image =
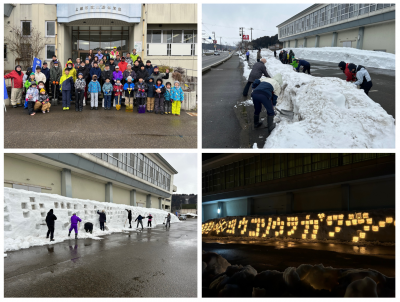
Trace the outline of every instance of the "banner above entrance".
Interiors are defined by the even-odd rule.
[[[102,18],[107,19],[112,19],[129,23],[140,23],[141,17],[141,4],[117,4],[113,5],[105,4],[57,4],[57,18],[59,23],[69,23],[73,21],[89,19],[100,19]]]

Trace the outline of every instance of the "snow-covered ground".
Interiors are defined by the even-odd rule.
[[[348,63],[353,63],[357,65],[362,65],[366,67],[395,70],[395,54],[384,52],[365,50],[360,50],[355,48],[333,47],[323,47],[319,48],[284,48],[288,51],[292,49],[298,59],[311,60],[338,63],[341,61]]]
[[[78,239],[83,238],[88,238],[100,240],[101,236],[118,232],[131,231],[136,229],[136,223],[132,222],[132,229],[129,229],[129,224],[127,221],[127,213],[126,208],[132,210],[132,216],[134,221],[139,214],[146,216],[151,213],[153,217],[152,223],[152,227],[163,223],[168,212],[159,209],[136,207],[126,205],[70,198],[54,194],[38,193],[24,190],[20,190],[9,188],[4,188],[4,252],[35,246],[58,243],[74,237],[74,230],[68,238],[68,232],[70,225],[70,218],[74,212],[82,219],[78,233]],[[47,228],[45,220],[47,213],[52,208],[56,216],[54,237],[55,241],[51,242],[46,238]],[[101,231],[100,228],[98,211],[105,210],[107,216],[106,231]],[[87,221],[93,223],[93,234],[86,233],[84,229],[84,225]],[[171,223],[180,222],[176,216],[171,213]],[[147,219],[143,219],[143,226],[147,229]]]
[[[267,59],[266,68],[271,77],[278,73],[282,74],[283,84],[282,91],[278,98],[277,108],[295,111],[295,115],[292,121],[280,117],[278,113],[274,121],[279,122],[267,139],[264,148],[354,148],[362,149],[377,148],[395,148],[395,120],[377,103],[372,100],[361,90],[356,88],[354,84],[345,81],[339,78],[321,78],[295,72],[292,66],[283,64],[275,58],[271,50],[262,51],[262,57]],[[243,54],[244,71],[243,76],[247,79],[251,71]],[[251,51],[250,59],[251,63],[256,61],[256,51]]]

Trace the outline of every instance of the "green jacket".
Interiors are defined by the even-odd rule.
[[[131,58],[133,63],[136,61],[139,56],[138,54],[135,55],[131,54],[130,57]]]
[[[56,81],[60,82],[60,79],[62,75],[62,68],[58,67],[57,69],[53,67],[53,68],[50,69],[50,80],[51,82]]]
[[[24,86],[27,90],[31,85],[31,82],[29,78],[28,81],[27,79],[24,85]],[[36,82],[35,80],[36,84],[38,84],[37,80]]]
[[[292,63],[289,64],[291,65],[295,68],[297,69],[298,65],[298,61],[297,60],[293,60]]]

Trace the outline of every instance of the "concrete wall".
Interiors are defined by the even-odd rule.
[[[4,159],[4,180],[14,181],[34,185],[38,185],[42,186],[51,187],[53,190],[48,190],[42,189],[42,193],[48,193],[57,194],[61,195],[61,169],[59,170],[53,169],[45,166],[39,165],[35,163],[28,160],[27,161],[18,159],[5,154]],[[6,184],[6,187],[12,187],[12,184]]]
[[[368,185],[355,184],[351,185],[350,190],[350,209],[360,209],[367,210],[376,208],[376,201],[379,200],[380,207],[395,207],[395,179],[394,178],[387,180],[379,180],[367,183]]]
[[[253,209],[254,213],[273,214],[279,214],[286,213],[287,210],[286,205],[286,194],[274,194],[276,195],[271,195],[260,197],[254,198],[254,202]]]
[[[146,205],[146,198],[147,194],[139,192],[136,192],[136,199],[137,203],[143,203],[144,205],[145,207]],[[152,199],[156,198],[153,195]]]
[[[130,192],[129,190],[118,187],[117,187],[113,185],[112,189],[113,191],[113,203],[123,204],[130,205]]]
[[[216,203],[212,204],[210,204],[204,205],[202,207],[203,215],[203,221],[206,221],[210,219],[216,218],[218,213],[217,212],[218,208],[218,204]]]
[[[356,48],[357,46],[357,39],[359,30],[358,28],[354,28],[354,29],[347,30],[338,32],[338,40],[337,45],[338,47],[342,47],[343,46],[343,42],[348,41],[352,41],[352,48]]]
[[[87,199],[96,200],[101,202],[105,202],[105,183],[100,183],[100,182],[81,177],[73,173],[72,173],[71,177],[72,189],[72,198]]]
[[[330,34],[320,35],[319,46],[322,47],[331,47],[332,43],[332,38],[333,34],[331,32]],[[314,44],[315,46],[315,41]],[[311,45],[310,47],[312,47]]]
[[[247,200],[246,198],[242,198],[244,199],[234,200],[230,201],[225,204],[226,206],[226,216],[234,216],[247,215]],[[218,213],[216,212],[215,212],[216,214]]]
[[[341,186],[333,186],[335,187],[320,188],[322,189],[307,190],[298,192],[294,192],[293,212],[297,213],[318,211],[322,211],[341,210],[342,195],[341,194]]]
[[[167,4],[147,4],[147,23],[159,24],[166,23],[180,23],[197,24],[197,4],[173,4],[169,3]]]
[[[378,24],[373,26],[365,27],[364,32],[363,49],[368,50],[385,50],[390,53],[395,53],[395,22],[387,22],[389,23]]]

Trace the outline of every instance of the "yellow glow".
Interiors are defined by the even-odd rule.
[[[307,235],[306,234],[302,234],[302,239],[306,239],[307,237]]]
[[[356,217],[357,219],[361,219],[362,217],[362,213],[356,213]]]
[[[263,223],[262,226],[263,229],[265,227],[265,223]]]
[[[358,242],[359,241],[359,237],[353,237],[353,242]]]
[[[304,231],[305,234],[308,234],[309,232],[306,228]]]
[[[289,231],[287,233],[289,237],[291,235],[291,231]]]
[[[333,215],[333,220],[338,220],[338,215]]]
[[[338,225],[343,225],[343,220],[338,220]]]
[[[258,223],[260,223],[261,219],[259,217],[258,219]]]
[[[349,214],[348,217],[348,219],[351,219],[349,220],[354,219],[354,214]]]
[[[353,219],[352,221],[352,225],[357,225],[357,219]]]
[[[363,219],[358,219],[358,224],[364,224],[365,222],[365,220]]]
[[[266,229],[267,229],[268,232],[270,229],[269,225]]]
[[[340,232],[341,230],[341,228],[339,227],[335,227],[335,232]]]
[[[265,223],[265,219],[262,219],[262,223]]]
[[[289,222],[287,222],[287,226],[290,226],[292,224]]]
[[[307,226],[309,223],[308,219],[305,223],[306,223]]]
[[[313,223],[313,220],[310,220],[310,225],[314,224]]]
[[[314,229],[317,230],[319,229],[319,226],[318,225],[314,225]]]
[[[333,232],[329,232],[329,237],[334,237],[335,233]]]
[[[385,227],[385,223],[386,225],[385,221],[379,221],[379,227]]]
[[[364,226],[364,231],[370,231],[370,226]]]
[[[296,221],[295,223],[296,227],[298,225],[298,221]]]
[[[273,225],[276,225],[276,221],[273,221]]]
[[[305,221],[301,221],[301,225],[305,225]]]
[[[379,231],[379,226],[372,226],[372,231],[377,232]]]
[[[276,227],[276,225],[274,225],[273,224],[272,229],[275,229]]]
[[[260,228],[257,228],[256,231],[259,232]]]
[[[272,220],[271,216],[268,220],[268,221],[272,221]]]
[[[297,226],[294,226],[293,229],[296,230],[297,230]]]
[[[320,219],[321,223],[323,220],[324,219]]]
[[[284,230],[284,226],[280,226],[281,231],[283,228]]]
[[[393,223],[393,218],[391,217],[386,217],[386,223]]]
[[[318,232],[318,230],[313,230],[313,234],[317,234]]]
[[[369,213],[363,213],[362,218],[366,219],[369,218]]]
[[[280,234],[282,235],[284,231],[282,230],[280,230]]]
[[[298,221],[298,217],[295,217],[295,221]]]
[[[307,214],[306,219],[310,219],[310,215],[308,215]]]
[[[309,227],[311,226],[307,225],[306,224],[305,229],[309,229]]]
[[[316,234],[313,234],[311,235],[312,239],[316,239]]]
[[[280,221],[280,217],[277,217],[277,221],[279,222]]]
[[[257,225],[258,229],[260,226],[260,224],[258,222]]]
[[[344,216],[345,215],[342,214],[338,215],[338,219],[341,220],[345,219],[344,218]]]
[[[332,216],[328,216],[327,219],[328,220],[332,220]]]
[[[284,226],[285,224],[285,222],[283,221],[281,221],[281,226]]]
[[[330,226],[334,223],[331,221],[327,221],[327,225]]]
[[[244,231],[241,231],[242,236],[244,233]]]
[[[254,223],[254,219],[253,220],[252,218],[251,223]]]
[[[279,236],[279,232],[275,232],[275,236]]]
[[[373,219],[372,218],[368,218],[367,220],[366,218],[367,224],[372,224],[373,223]]]
[[[265,231],[267,232],[265,233],[269,235],[269,231]]]
[[[319,223],[318,220],[314,220],[314,224],[318,224]]]
[[[359,234],[360,238],[365,239],[366,235],[367,234],[363,232],[359,232],[361,233]]]

